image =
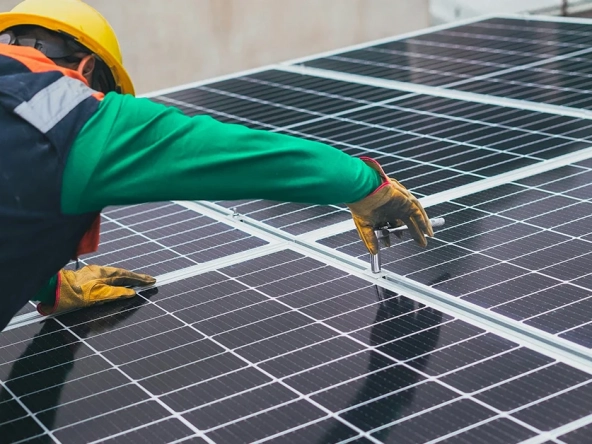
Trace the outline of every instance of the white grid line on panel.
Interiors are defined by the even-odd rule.
[[[41,434],[33,436],[29,437],[28,437],[22,440],[17,441],[11,444],[18,444],[29,443],[34,439],[41,439],[46,435],[42,434]],[[55,438],[51,437],[50,438],[52,442],[57,442],[59,441],[55,441]]]
[[[494,18],[511,19],[516,19],[532,21],[540,21],[549,22],[566,23],[581,24],[590,25],[590,19],[586,18],[570,17],[557,16],[545,15],[531,14],[526,12],[527,13],[520,13],[512,14],[500,13],[496,14]]]
[[[471,147],[482,150],[488,150],[497,153],[504,153],[507,151],[482,146],[467,142],[458,142],[453,139],[439,137],[415,131],[402,130],[397,127],[392,127],[355,120],[347,118],[346,114],[359,111],[359,109],[348,110],[343,112],[339,116],[335,115],[328,115],[290,106],[279,105],[269,101],[250,97],[224,91],[211,89],[204,87],[203,89],[231,97],[250,100],[257,103],[276,106],[287,109],[308,112],[328,120],[332,118],[338,120],[359,125],[365,127],[376,128],[392,132],[395,134],[406,134],[438,141],[443,141]],[[396,106],[397,105],[388,106],[388,102],[393,100],[389,100],[383,105],[374,104],[367,107],[376,107],[379,112],[381,107],[385,108],[405,111],[415,114],[445,118],[449,120],[466,122],[467,124],[476,123],[488,127],[501,127],[507,129],[515,129],[522,131],[526,134],[545,134],[559,139],[572,140],[581,140],[565,136],[558,135],[556,136],[542,132],[527,130],[501,125],[497,125],[486,122],[433,113]],[[271,126],[281,131],[284,131],[310,123],[308,122],[302,122],[294,125],[282,127]],[[181,106],[192,107],[190,103],[181,101],[177,101]],[[341,143],[327,138],[320,138],[320,139],[329,141],[334,144]],[[533,156],[525,155],[519,155],[510,153],[518,157],[531,158]],[[302,133],[297,130],[291,130],[297,134],[306,135],[306,133]],[[358,148],[366,149],[362,145]],[[356,144],[351,146],[358,147]],[[400,154],[404,154],[403,150]]]
[[[109,221],[114,222],[115,220],[119,221],[123,221],[125,224],[125,219],[139,216],[154,212],[158,213],[160,211],[165,209],[175,207],[174,203],[170,202],[166,202],[161,206],[149,208],[130,214],[118,217],[117,214],[118,210],[124,210],[125,208],[116,209],[110,212],[106,212],[101,215]],[[167,213],[164,215],[158,215],[152,219],[147,220],[153,220],[161,218],[166,216],[173,215],[179,213],[182,209],[179,210],[179,211],[171,213]],[[140,207],[141,209],[142,204],[139,204],[134,207]],[[124,225],[127,227],[128,225]]]
[[[237,80],[259,85],[270,86],[283,89],[289,91],[307,93],[316,95],[320,97],[325,97],[348,101],[360,104],[360,107],[371,106],[392,101],[400,100],[404,98],[412,97],[415,93],[405,94],[400,97],[398,97],[376,101],[377,102],[347,96],[333,93],[330,93],[305,87],[300,87],[292,85],[276,82],[269,80],[263,80],[248,76],[235,79]],[[335,114],[349,112],[352,110],[345,110]],[[252,97],[245,94],[244,98],[248,98]],[[214,87],[213,91],[221,91],[215,88]],[[322,115],[333,115],[332,113]],[[359,109],[357,107],[353,109]]]
[[[183,411],[185,413],[203,408],[240,395],[251,392],[265,386],[273,385],[276,381],[273,380],[261,384],[217,399]],[[353,353],[347,354],[326,362],[304,369],[282,377],[278,377],[277,381],[282,381],[308,372],[356,355],[362,353],[369,351],[367,349]],[[197,386],[201,384],[215,380],[223,376],[229,375],[245,369],[245,366],[241,368],[219,375],[206,379],[197,383],[189,384],[181,388],[172,390],[160,396],[165,396],[185,390],[185,389]],[[330,386],[326,388],[310,393],[310,395],[319,393],[326,390],[334,388],[352,381],[380,371],[376,370]],[[381,370],[399,365],[393,361],[393,364],[382,368]],[[261,361],[257,364],[265,363],[267,361]],[[278,357],[270,358],[270,360],[275,359]],[[294,352],[299,351],[300,349],[292,351]],[[344,335],[339,336],[343,337]]]
[[[180,211],[175,212],[157,216],[152,218],[143,219],[140,221],[130,224],[126,224],[124,217],[120,219],[116,217],[112,217],[111,215],[106,215],[107,220],[113,222],[117,220],[125,225],[129,230],[139,225],[145,224],[149,222],[153,222],[180,214],[187,213],[187,209],[181,207]],[[196,215],[195,217],[190,217],[186,219],[179,220],[169,224],[160,224],[151,229],[141,230],[146,233],[171,226],[178,224],[200,219],[204,217],[200,215]],[[213,220],[211,222],[203,225],[204,226],[208,226],[217,223],[217,221]],[[183,232],[181,232],[174,234],[179,234]]]
[[[135,234],[144,238],[148,241],[147,243],[151,242],[159,246],[163,250],[168,251],[172,253],[176,256],[179,256],[179,253],[178,253],[170,247],[168,247],[161,243],[156,240],[152,239],[141,232],[139,232],[128,227],[116,219],[112,219],[107,216],[105,216],[106,219],[122,227],[131,230]],[[186,259],[196,264],[198,263],[193,260],[186,257]],[[139,257],[143,255],[139,255]]]
[[[585,89],[572,87],[569,86],[565,83],[558,87],[558,86],[540,83],[533,84],[532,82],[517,80],[512,80],[493,78],[489,78],[488,81],[499,84],[501,88],[504,88],[506,84],[519,85],[526,87],[532,87],[533,85],[537,88],[549,91],[544,95],[538,97],[542,98],[546,95],[553,95],[557,91],[563,91],[583,94],[587,94],[591,91]],[[555,72],[560,74],[567,73],[574,78],[575,74],[555,70]],[[570,104],[570,105],[577,105],[577,101]],[[548,73],[553,73],[553,70],[547,70]],[[557,105],[549,105],[552,106],[559,106]],[[585,77],[591,77],[589,75]]]
[[[281,241],[274,241],[266,245],[217,259],[161,275],[158,278],[158,285],[162,285],[180,280],[210,271],[214,271],[220,268],[242,262],[246,260],[263,256],[278,251],[282,249],[282,245]]]
[[[403,71],[407,71],[410,73],[415,73],[437,75],[441,75],[443,71],[435,69],[423,68],[413,66],[403,65],[399,65],[392,63],[365,60],[353,58],[341,55],[337,55],[329,58],[328,60],[331,60],[350,63],[367,67],[384,68],[397,68]],[[454,85],[476,78],[469,74],[465,74],[450,72],[446,72],[447,77],[459,78],[463,80],[458,80],[452,83]],[[373,76],[361,74],[362,77],[371,77]],[[458,61],[462,61],[452,58],[451,60]]]
[[[555,334],[558,336],[564,334],[568,332],[582,327],[588,325],[592,324],[592,320],[581,324],[561,331]],[[576,303],[569,303],[557,308],[560,309],[574,304]],[[591,299],[590,298],[590,297],[586,298],[585,298],[578,301],[576,302],[580,302]]]
[[[92,394],[88,395],[69,401],[59,403],[57,406],[53,406],[46,409],[40,410],[35,412],[35,415],[49,411],[57,407],[60,407],[70,405],[82,400],[89,399],[95,396],[106,393],[115,391],[122,388],[122,387],[130,385],[129,381],[128,383],[121,385],[108,388],[99,392],[93,392]],[[148,400],[143,400],[135,403],[131,404],[100,414],[96,415],[95,417],[105,416],[115,411],[120,410],[124,410],[132,406],[144,403]],[[82,423],[94,418],[84,419],[65,426],[56,428],[55,431],[70,427],[77,424]],[[117,369],[116,365],[113,369]]]
[[[61,443],[53,434],[54,430],[50,431],[32,412],[22,401],[20,397],[16,396],[12,390],[8,388],[4,381],[0,381],[0,385],[4,391],[10,395],[19,405],[36,424],[41,428],[44,433],[43,437],[44,436],[48,436],[54,443],[61,444]],[[31,438],[26,438],[27,440]]]
[[[292,428],[287,430],[283,432],[277,433],[268,437],[255,441],[251,444],[261,444],[263,443],[279,437],[288,435],[288,434],[293,432],[310,426],[326,420],[328,418],[324,417]],[[359,435],[354,436],[354,437],[344,440],[339,441],[339,444],[346,444],[363,437]]]
[[[345,146],[349,148],[361,149],[376,154],[380,154],[385,156],[385,160],[406,160],[422,165],[430,166],[440,170],[451,171],[465,175],[472,175],[480,177],[486,177],[478,174],[479,169],[488,168],[498,164],[493,164],[471,171],[465,171],[455,168],[464,164],[473,162],[476,159],[471,159],[457,163],[451,166],[442,166],[435,162],[423,161],[419,159],[409,158],[405,157],[405,151],[411,150],[415,150],[417,146],[400,151],[396,154],[383,152],[380,148],[374,149],[348,142],[338,141],[325,137],[313,135],[312,136],[305,132],[300,132],[297,128],[284,131],[301,136],[308,136],[328,144],[336,146]],[[459,154],[452,154],[447,156],[441,157],[438,161],[454,158],[470,152],[489,152],[488,156],[483,156],[482,158],[499,154],[509,154],[513,156],[517,159],[522,158],[537,160],[535,156],[517,154],[503,150],[487,147],[482,147],[471,142],[460,142],[447,138],[440,138],[436,136],[426,135],[413,131],[408,131],[391,128],[381,125],[356,121],[344,118],[338,118],[341,120],[350,123],[355,123],[363,127],[376,128],[381,130],[390,131],[394,135],[404,134],[440,142],[446,142],[454,145],[470,147],[471,149]],[[449,147],[438,149],[429,152],[434,153],[448,149]],[[384,167],[388,166],[391,162],[384,161],[380,163]],[[416,178],[429,173],[425,173],[414,176]],[[342,136],[349,133],[341,133]],[[405,171],[407,168],[398,171]],[[459,135],[466,134],[461,132]]]
[[[56,321],[77,338],[96,355],[108,363],[113,368],[120,372],[123,376],[129,380],[131,384],[136,386],[148,396],[148,400],[139,401],[138,403],[131,404],[121,408],[108,411],[102,415],[98,415],[94,417],[106,415],[119,410],[123,410],[132,406],[144,403],[150,400],[154,401],[171,414],[171,416],[177,419],[181,422],[198,436],[205,440],[208,444],[217,444],[211,440],[200,430],[176,412],[165,403],[142,386],[134,379],[128,375],[89,343],[86,339],[81,337],[71,329],[64,324],[56,317]],[[89,419],[77,422],[55,430],[61,430],[87,421],[93,418],[89,418]]]
[[[526,134],[535,134],[547,136],[554,139],[574,141],[586,141],[585,139],[575,138],[565,134],[553,134],[548,132],[521,128],[509,125],[512,121],[511,120],[505,123],[491,123],[480,119],[472,120],[467,118],[454,116],[443,113],[433,112],[420,110],[416,110],[412,108],[403,106],[397,106],[397,103],[391,104],[390,102],[383,105],[379,105],[380,108],[384,108],[403,111],[432,117],[443,118],[454,121],[464,122],[468,124],[478,124],[486,127],[499,128],[522,132]],[[507,152],[507,150],[499,150],[484,146],[479,148],[499,152]],[[467,133],[459,133],[459,135],[468,134],[477,130],[473,130]],[[540,122],[552,118],[550,115],[547,119],[541,119]],[[473,143],[479,140],[480,139],[474,139]],[[430,129],[430,126],[425,127]],[[499,112],[498,116],[502,114]]]
[[[155,243],[160,246],[160,241],[178,235],[194,231],[204,227],[199,227],[174,234],[157,238],[150,241],[138,243],[133,246],[124,248],[117,250],[113,250],[98,254],[94,254],[90,259],[93,260],[108,255],[144,245],[148,245]],[[235,230],[234,228],[228,228],[228,229],[209,235],[201,236],[198,240],[203,240],[217,237],[217,236],[229,233]],[[166,249],[180,255],[174,249],[194,242],[198,239],[194,239],[171,246]],[[155,253],[151,251],[146,253],[134,256],[126,257],[126,260],[138,258]],[[239,239],[224,243],[223,245],[231,245],[231,244],[246,239],[244,238]],[[201,252],[210,250],[216,248],[216,246],[198,250]],[[181,256],[195,263],[197,262],[182,254]],[[134,232],[134,236],[139,235],[146,232]],[[123,239],[118,239],[114,242],[121,240]],[[88,262],[88,259],[84,260]],[[157,251],[163,250],[161,249]]]
[[[515,25],[489,23],[479,23],[475,26],[486,28],[504,30],[513,30],[521,32],[528,30],[539,30],[543,33],[548,32],[550,28],[531,26],[526,27]],[[590,36],[590,32],[557,28],[554,28],[553,31],[560,34],[579,36],[587,37]],[[532,23],[541,19],[546,16],[530,16],[528,17],[520,17]],[[591,25],[589,20],[583,24]],[[569,22],[573,23],[573,19]],[[503,19],[503,16],[499,17]],[[516,18],[515,16],[510,18]],[[567,19],[571,18],[566,17]]]
[[[532,224],[524,220],[513,219],[498,213],[479,210],[488,213],[482,219],[492,216],[503,217],[515,221],[509,225],[487,231],[483,231],[474,236],[465,237],[459,241],[462,241],[488,233],[500,230],[511,229],[512,225],[521,224],[535,228],[540,231],[523,236],[477,251],[456,244],[456,242],[448,242],[440,248],[444,248],[448,245],[455,245],[456,247],[467,251],[467,255],[474,253],[480,254],[491,258],[501,263],[509,263],[517,259],[541,252],[545,250],[568,242],[571,240],[580,240],[583,242],[589,242],[580,237],[567,234],[554,230],[557,227],[547,228]],[[487,251],[521,239],[525,239],[543,232],[550,232],[555,233],[567,238],[564,242],[562,242],[544,247],[532,252],[522,254],[515,256],[508,260],[497,259],[496,257],[488,255]],[[589,253],[584,253],[555,263],[546,267],[536,270],[532,270],[526,267],[514,264],[514,266],[524,269],[557,281],[558,284],[568,282],[574,286],[587,290],[587,288],[574,283],[550,276],[545,274],[544,270],[565,262],[587,255]],[[560,210],[556,210],[545,213],[540,213],[532,217],[536,217],[554,212]],[[588,218],[586,216],[581,218],[572,220],[566,223],[568,223]],[[457,204],[467,209],[471,209],[473,207]],[[417,271],[426,270],[435,266],[430,266]],[[475,291],[480,291],[493,286],[484,287]],[[475,219],[465,223],[468,224],[480,219]],[[528,204],[513,207],[517,208],[528,205]],[[482,269],[475,271],[477,273],[489,266]],[[463,224],[459,224],[454,227],[462,226]],[[423,252],[418,252],[417,255],[425,253]],[[459,258],[454,258],[449,261],[453,261]],[[589,274],[586,274],[578,277],[584,277]],[[462,295],[465,296],[472,293],[472,292]],[[516,277],[509,280],[520,278]],[[556,226],[559,227],[566,224]]]
[[[162,101],[172,105],[184,107],[207,113],[213,116],[221,116],[248,123],[249,124],[269,128],[269,130],[273,130],[276,128],[266,123],[257,121],[220,111],[213,110],[208,108],[191,104],[190,103],[181,101],[164,96],[158,96],[154,98]]]
[[[373,86],[404,91],[411,93],[430,95],[439,97],[478,103],[501,106],[518,109],[540,112],[586,119],[592,119],[592,111],[571,108],[563,106],[531,102],[529,101],[468,92],[446,88],[389,80],[310,67],[281,65],[274,69],[297,74],[315,76],[327,79],[350,82],[368,86]]]
[[[455,277],[461,277],[473,274],[477,274],[483,270],[490,268],[502,263],[509,264],[516,259],[525,257],[542,252],[553,247],[554,245],[545,247],[538,250],[517,256],[509,260],[503,259],[499,259],[493,256],[488,255],[487,250],[488,249],[477,252],[468,248],[457,245],[453,243],[448,243],[450,244],[467,251],[467,256],[474,254],[479,254],[497,261],[498,263],[488,266],[481,269],[458,275]],[[511,264],[517,267],[530,272],[536,271],[540,274],[553,279],[558,280],[560,282],[562,281],[551,276],[546,276],[543,271],[547,268],[549,268],[589,254],[590,253],[584,253],[555,263],[546,267],[536,270],[532,270],[527,267],[515,264]],[[438,266],[444,264],[457,260],[459,258],[453,258],[448,261],[444,261],[437,265],[433,265],[423,268],[417,272],[425,271]],[[567,241],[555,245],[559,245],[569,242]],[[526,236],[517,239],[522,239],[531,236]],[[483,232],[480,234],[487,233],[489,232]],[[496,247],[491,247],[491,249]]]
[[[367,48],[368,52],[401,56],[409,56],[420,59],[431,60],[437,62],[442,62],[445,64],[448,62],[461,62],[470,65],[509,68],[513,67],[516,65],[499,62],[491,62],[484,59],[469,59],[452,57],[441,55],[428,54],[419,52],[407,51],[403,51],[395,49],[375,48]],[[426,68],[419,68],[411,66],[410,68],[414,70],[422,71]],[[518,54],[532,56],[532,53],[520,53]],[[409,43],[422,43],[419,41],[406,41]],[[468,48],[460,46],[458,48],[468,49]],[[460,77],[465,77],[465,75],[459,75]],[[338,57],[334,57],[335,59],[339,59]],[[427,72],[431,72],[431,70],[427,70]],[[499,50],[501,52],[507,52]]]
[[[420,200],[424,206],[428,207],[434,205],[463,197],[508,183],[518,181],[522,179],[575,163],[592,157],[592,147],[547,160],[502,174],[477,182],[439,193],[433,194]]]
[[[143,214],[148,212],[161,210],[175,205],[171,202],[158,202],[153,206],[151,205],[147,208],[122,217],[123,218],[134,216],[139,214]],[[123,211],[128,211],[134,208],[142,208],[147,204],[133,204],[131,205],[120,206],[113,208],[108,209],[102,212],[103,215],[108,215],[110,216],[114,214],[116,218],[119,216],[115,215]]]
[[[522,65],[515,66],[486,74],[475,76],[468,74],[464,74],[451,72],[447,72],[448,77],[456,77],[463,79],[444,84],[441,88],[446,88],[450,89],[464,84],[487,79],[532,68],[562,60],[580,56],[592,52],[592,48],[587,48],[565,54],[556,56]],[[385,63],[351,58],[337,55],[330,58],[330,60],[335,60],[353,63],[358,65],[387,68],[396,67],[407,71],[424,73],[438,75],[442,74],[441,70],[430,69]],[[463,59],[451,59],[462,63]],[[317,71],[327,71],[329,70],[316,68]],[[370,76],[360,75],[363,78],[373,78]],[[472,36],[472,34],[466,34],[466,36]],[[500,36],[495,36],[496,40]]]
[[[495,48],[482,47],[465,44],[456,44],[448,42],[443,42],[431,40],[426,40],[410,38],[406,40],[406,43],[422,46],[427,46],[447,49],[458,50],[471,51],[480,55],[488,56],[490,55],[503,55],[518,56],[527,55],[530,57],[543,59],[547,57],[547,55],[532,52],[516,51],[506,48],[503,49]],[[383,52],[381,51],[405,54],[404,52],[396,50],[376,48],[377,47],[366,48],[370,51]],[[463,59],[463,61],[470,61],[470,59]],[[483,22],[481,26],[485,25]]]
[[[407,160],[417,164],[417,166],[423,165],[432,167],[438,170],[451,171],[464,176],[471,176],[481,178],[486,177],[474,172],[468,172],[448,166],[442,166],[436,163],[428,162],[415,159],[405,158],[402,151],[401,154],[387,154],[388,158],[394,161],[399,160]],[[392,131],[394,135],[399,134],[405,134],[414,136],[427,138],[436,141],[442,141],[458,145],[471,147],[474,152],[483,148],[473,144],[456,142],[452,140],[444,138],[439,138],[423,135],[419,133],[405,131],[403,132],[393,131],[393,129],[381,125],[367,124],[361,125],[382,130]],[[361,145],[357,145],[345,142],[337,142],[327,138],[316,136],[312,136],[316,139],[322,142],[341,146],[345,146],[349,148],[361,149],[371,154],[377,154],[384,155],[386,154],[378,149],[367,148]],[[308,135],[292,129],[285,131],[290,133],[302,136]],[[516,155],[516,158],[532,158],[529,156]],[[389,162],[381,162],[381,166],[389,166]],[[360,123],[347,119],[342,119],[350,123]],[[460,165],[470,162],[470,160],[457,164]],[[414,176],[419,177],[428,173]],[[454,157],[455,155],[445,157]],[[407,169],[403,169],[399,171],[404,171]],[[436,183],[440,181],[429,182]]]
[[[282,83],[278,83],[272,80],[263,80],[250,76],[233,79],[233,81],[241,84],[241,88],[237,91],[226,91],[222,85],[215,84],[211,86],[204,86],[194,91],[207,91],[217,94],[223,91],[234,94],[238,94],[242,97],[247,98],[251,98],[257,95],[260,90],[258,87],[262,85],[276,88],[274,92],[276,100],[272,103],[288,107],[293,105],[283,105],[281,102],[287,98],[294,97],[293,93],[300,93],[301,98],[298,102],[298,107],[293,108],[297,110],[306,109],[310,106],[318,107],[319,101],[326,98],[339,100],[341,102],[347,102],[361,106],[372,105],[374,101],[354,97],[359,86],[351,83],[346,84],[342,83],[338,85],[340,91],[337,93],[331,93],[322,91],[322,84],[319,85],[321,89],[315,89],[313,85],[302,87]],[[316,111],[323,115],[330,114],[321,110]],[[377,94],[383,90],[377,89],[375,91]],[[320,83],[317,77],[316,84]],[[350,92],[354,94],[351,97]],[[314,80],[310,78],[307,80]]]
[[[201,90],[214,93],[223,96],[247,100],[251,102],[271,106],[269,107],[284,109],[282,110],[296,111],[313,116],[317,117],[324,117],[328,114],[321,112],[315,111],[304,108],[300,108],[271,101],[243,95],[218,89],[213,88],[206,86],[204,86],[199,89]],[[179,100],[185,107],[189,103]]]
[[[57,365],[45,367],[41,370],[34,371],[30,372],[25,375],[14,378],[2,382],[15,381],[33,375],[49,370],[59,367],[59,366],[63,364],[55,364]],[[72,362],[79,362],[89,358],[91,356],[84,356],[73,360]],[[2,365],[18,362],[18,359],[10,361]],[[45,388],[29,393],[32,394],[41,391],[45,390]],[[98,374],[103,372],[105,370],[102,370],[92,374],[93,375]],[[56,349],[51,349],[43,351],[43,353],[54,350]],[[31,356],[36,356],[34,355],[28,355]],[[81,379],[80,377],[76,379]]]
[[[462,153],[453,154],[439,158],[438,161],[440,161],[462,156],[468,153],[481,151],[491,153],[486,156],[479,157],[482,159],[493,156],[497,154],[509,154],[514,158],[495,163],[470,171],[466,171],[456,168],[474,161],[476,159],[470,159],[455,164],[451,166],[443,166],[437,163],[404,157],[405,151],[410,150],[415,150],[417,146],[404,150],[399,151],[397,154],[385,153],[378,149],[367,148],[361,145],[357,145],[347,142],[339,142],[328,138],[317,136],[311,136],[315,139],[336,146],[345,146],[349,148],[366,150],[370,154],[380,154],[386,159],[381,162],[382,167],[387,167],[392,163],[402,160],[406,160],[410,162],[417,163],[417,165],[407,168],[399,169],[398,173],[421,165],[433,167],[438,170],[447,171],[451,171],[463,176],[472,176],[482,178],[488,178],[478,173],[479,171],[485,169],[521,158],[526,159],[537,160],[536,156],[517,154],[493,148],[483,147],[467,142],[457,142],[451,139],[445,138],[438,138],[434,136],[426,136],[418,133],[405,131],[404,134],[450,143],[459,146],[466,146],[472,148]],[[285,132],[307,137],[309,134],[292,129]],[[365,124],[361,126],[375,127],[384,130],[388,128],[381,125],[369,124]],[[414,174],[413,179],[433,173],[433,171],[415,175]],[[430,153],[435,153],[439,151],[444,151],[450,147],[443,148],[430,151]],[[451,178],[445,178],[437,181],[429,182],[429,184],[435,184]]]
[[[107,368],[93,373],[76,378],[70,379],[68,383],[80,381],[86,378],[90,378],[112,370],[111,368]],[[33,391],[27,393],[23,397],[31,395],[38,394],[44,391],[56,388],[64,384],[57,384],[50,386],[45,386],[44,388]],[[76,363],[80,361],[85,358],[78,359],[74,359],[71,363]],[[104,392],[97,392],[93,394],[99,394]],[[25,377],[31,375],[29,374],[22,376]],[[19,379],[21,378],[10,379],[13,380]],[[63,406],[65,404],[58,404]],[[43,410],[49,410],[48,408]],[[83,399],[82,397],[78,399]],[[121,386],[116,387],[122,387]]]
[[[314,369],[322,367],[333,362],[335,362],[360,353],[366,352],[368,350],[362,350],[357,352],[351,353],[317,365],[290,374],[277,379],[280,380],[284,380],[300,374],[305,373]],[[289,354],[297,352],[331,340],[340,337],[346,337],[345,333],[341,334],[341,335],[317,342],[313,344],[296,349],[286,353],[282,354],[260,361],[259,364],[267,362]],[[273,381],[233,394],[201,405],[197,408],[202,408],[206,406],[211,405],[240,394],[246,393],[266,385],[273,384]],[[352,381],[353,380],[363,378],[369,374],[377,372],[396,365],[398,364],[394,361],[392,365],[391,365],[357,377],[316,391],[311,393],[311,395],[319,393],[324,391]],[[187,385],[181,388],[169,391],[159,396],[164,396],[173,393],[198,385],[202,383],[216,379],[223,375],[219,375],[201,381],[197,383]],[[97,392],[87,396],[68,402],[60,404],[60,406],[76,402],[82,399],[88,398],[104,392],[112,390],[112,388],[101,392]],[[111,369],[106,369],[91,375],[86,375],[68,382],[71,382],[94,376],[94,375],[108,371]],[[176,367],[157,374],[163,374],[192,364],[199,361],[194,361],[194,362]],[[232,374],[244,369],[244,367],[239,369],[233,370],[224,374],[225,375]],[[174,348],[179,348],[192,343],[198,342],[203,339],[190,342]],[[147,377],[136,379],[139,381],[157,375],[156,372]],[[45,388],[34,392],[27,393],[27,396],[45,390],[50,387]],[[126,360],[125,365],[143,359],[141,358],[137,360],[127,361]],[[204,360],[221,355],[219,354],[209,356],[201,360]],[[115,349],[113,348],[101,351],[101,353],[105,353],[107,351]],[[149,356],[155,356],[165,352],[160,352]],[[114,347],[119,348],[125,345]],[[446,348],[444,347],[435,350]],[[75,360],[74,363],[80,360]],[[183,328],[182,326],[177,328]],[[142,340],[147,338],[143,338]],[[455,370],[451,372],[457,371]]]
[[[293,404],[301,400],[306,400],[313,403],[311,400],[307,399],[306,395],[301,395],[304,397],[291,400],[263,409],[251,414],[246,415],[230,422],[213,427],[206,430],[206,434],[207,433],[241,422],[268,412],[276,410],[279,408]],[[321,418],[323,419],[332,418],[336,419],[338,418],[331,413],[327,414],[328,409],[323,409],[327,415]],[[286,434],[285,430],[284,432],[278,434],[279,436]],[[344,421],[340,421],[346,424],[349,424]],[[377,442],[379,441],[372,440],[372,442]],[[353,427],[350,424],[349,427]],[[353,429],[357,431],[359,430]]]
[[[174,249],[196,241],[192,240],[179,243],[173,246],[169,247],[161,243],[162,240],[182,234],[201,229],[210,226],[222,223],[226,229],[216,233],[199,237],[203,239],[213,238],[236,230],[236,228],[227,224],[225,220],[214,220],[210,223],[194,228],[178,232],[168,235],[164,235],[157,238],[152,238],[147,235],[149,232],[191,220],[191,218],[168,225],[159,226],[151,230],[138,231],[134,229],[134,225],[126,226],[116,219],[112,219],[105,215],[107,220],[126,228],[132,233],[132,236],[139,236],[148,240],[135,245],[135,246],[154,244],[161,248],[159,251],[166,250],[171,252],[177,256],[182,257],[198,265],[198,262],[176,251]],[[115,250],[93,255],[92,260],[109,254],[116,253],[122,250]],[[152,252],[142,254],[125,259],[132,259],[154,253]],[[244,238],[228,242],[222,245],[229,245],[247,238]],[[154,221],[166,217],[166,215],[151,219],[149,221]],[[217,247],[213,246],[199,251],[206,251]],[[126,247],[122,249],[123,251],[132,247]],[[183,207],[183,212],[188,210]],[[170,215],[178,214],[178,212]],[[146,221],[140,223],[148,222]]]
[[[59,364],[49,366],[44,368],[44,369],[32,371],[26,375],[17,377],[18,378],[13,378],[10,380],[17,380],[21,378],[25,377],[29,375],[34,375],[42,372],[47,370],[51,370],[52,369],[60,366],[61,364],[57,363]],[[53,351],[59,348],[66,347],[68,346],[59,346],[61,347],[57,347],[50,349],[44,350],[44,351],[34,355],[29,355],[32,356],[36,356],[36,355],[50,351]],[[3,365],[9,364],[17,362],[19,358],[3,363]],[[90,356],[84,356],[82,357],[77,359],[77,361],[81,361],[88,358]]]
[[[447,439],[458,435],[476,428],[494,421],[500,419],[499,415],[494,417],[485,419],[479,422],[450,433],[441,436],[435,439],[426,442],[423,444],[435,444],[443,441]]]
[[[545,443],[547,439],[557,439],[562,435],[567,433],[578,429],[588,425],[592,423],[592,414],[552,430],[547,432],[543,432],[540,436],[536,436],[530,439],[523,441],[522,444],[540,444]],[[563,441],[554,441],[556,442],[563,443]]]
[[[104,442],[107,439],[112,439],[118,437],[125,436],[126,434],[141,430],[149,426],[159,424],[175,418],[171,416],[156,420],[148,424],[143,424],[126,430],[109,436],[108,438],[104,438],[88,442],[88,444],[96,444]],[[183,438],[186,439],[193,439],[197,436],[196,434]]]
[[[475,395],[497,387],[501,386],[505,384],[529,375],[534,374],[542,370],[556,365],[558,361],[553,361],[551,362],[532,369],[511,377],[490,385],[481,389],[473,391],[469,394]]]
[[[557,40],[536,40],[525,38],[511,36],[507,37],[496,35],[473,33],[458,31],[451,29],[442,31],[442,34],[455,37],[465,37],[476,38],[484,40],[501,41],[507,42],[512,45],[531,44],[541,45],[550,47],[581,48],[586,49],[589,47],[582,43],[576,43],[564,42]],[[543,32],[548,31],[546,28],[539,28]],[[530,28],[527,30],[530,31],[538,28]],[[558,34],[562,31],[560,30],[556,30]]]

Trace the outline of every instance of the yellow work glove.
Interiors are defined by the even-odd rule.
[[[90,265],[84,267],[77,271],[63,270],[59,272],[55,302],[53,306],[42,303],[38,304],[37,309],[42,315],[54,314],[73,309],[91,306],[123,298],[130,298],[136,295],[134,290],[128,287],[148,286],[153,284],[157,281],[152,277],[144,274],[138,274],[119,268]]]
[[[434,236],[431,223],[425,211],[420,203],[405,187],[395,180],[387,177],[380,165],[375,160],[363,157],[362,160],[381,175],[383,182],[373,193],[361,200],[347,205],[351,212],[360,237],[371,254],[377,254],[379,248],[377,239],[374,230],[388,225],[395,227],[403,225],[407,226],[412,237],[420,246],[424,247],[428,244],[425,236]]]

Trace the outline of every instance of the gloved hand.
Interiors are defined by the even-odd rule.
[[[77,271],[63,270],[59,271],[55,302],[54,305],[39,303],[37,307],[38,312],[43,315],[53,314],[76,308],[81,308],[123,298],[131,298],[137,293],[131,288],[125,286],[148,286],[153,284],[157,281],[152,277],[144,274],[138,274],[119,268],[90,265],[84,267]]]
[[[363,242],[371,254],[377,254],[379,248],[377,239],[374,230],[389,224],[392,228],[406,224],[413,239],[424,248],[427,244],[426,236],[434,236],[431,223],[425,211],[420,203],[405,187],[395,180],[388,178],[379,164],[375,160],[362,156],[362,161],[381,174],[383,182],[373,193],[361,200],[347,205],[351,211],[356,227]]]

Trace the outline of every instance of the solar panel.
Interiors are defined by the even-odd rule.
[[[489,94],[586,108],[586,95],[570,96],[571,78],[585,79],[588,71],[584,63],[589,52],[589,25],[577,22],[516,18],[492,18],[303,62],[307,66],[367,76],[350,81],[322,77],[328,70],[296,75],[288,64],[155,94],[151,99],[192,115],[209,114],[222,121],[326,142],[352,155],[374,157],[425,202],[431,217],[445,216],[446,224],[423,251],[406,240],[382,251],[384,274],[370,274],[367,257],[344,206],[321,206],[264,201],[164,202],[109,208],[103,212],[101,246],[98,252],[84,257],[82,263],[118,266],[158,276],[158,285],[133,298],[41,320],[30,303],[0,336],[0,442],[169,442],[444,443],[583,442],[592,423],[592,379],[589,302],[592,296],[592,182],[591,121],[583,115],[533,103],[521,109],[515,102],[461,93],[491,84],[506,86]],[[372,82],[372,76],[448,88],[446,98],[437,91]],[[530,82],[521,92],[506,87],[516,81]],[[548,85],[555,95],[536,95]]]
[[[49,430],[60,442],[157,437],[170,441],[196,435],[212,442],[250,442],[267,439],[285,442],[334,442],[364,437],[374,442],[423,442],[440,437],[472,442],[476,439],[505,443],[525,439],[587,417],[592,401],[590,386],[591,375],[479,327],[387,290],[381,303],[376,300],[377,287],[370,282],[291,250],[280,251],[184,279],[143,292],[141,297],[61,316],[57,319],[4,332],[0,339],[3,351],[0,378],[3,382],[2,418],[11,418],[0,425],[2,436],[15,441],[40,435]]]
[[[548,21],[530,18],[493,18],[423,34],[318,58],[302,61],[302,66],[378,78],[453,89],[508,98],[527,100],[541,103],[587,109],[592,107],[589,83],[589,64],[591,49],[589,45],[592,28],[589,23]]]

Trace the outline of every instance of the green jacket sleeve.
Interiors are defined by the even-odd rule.
[[[324,144],[271,132],[249,129],[241,125],[225,124],[207,116],[188,117],[175,108],[154,103],[149,100],[111,93],[106,95],[98,110],[82,129],[71,149],[64,172],[62,191],[62,210],[69,214],[100,210],[108,205],[119,205],[168,200],[230,200],[251,198],[322,204],[350,203],[362,199],[381,184],[378,174],[360,160]]]

